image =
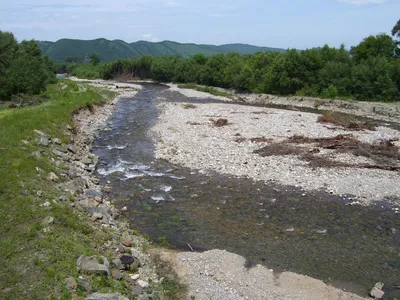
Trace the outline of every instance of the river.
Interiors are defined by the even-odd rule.
[[[248,266],[261,263],[278,272],[287,270],[317,278],[338,287],[366,296],[368,290],[378,281],[385,282],[387,298],[400,297],[400,290],[394,287],[400,284],[400,235],[397,231],[400,227],[400,218],[382,203],[366,207],[351,205],[345,199],[319,191],[315,191],[304,196],[300,188],[260,182],[213,173],[206,175],[154,158],[154,143],[147,131],[156,123],[159,112],[156,106],[162,97],[163,101],[190,102],[219,102],[213,99],[188,98],[161,85],[147,84],[135,97],[119,101],[113,115],[110,119],[105,130],[99,132],[94,142],[94,153],[100,157],[98,171],[102,176],[103,185],[108,181],[112,188],[111,197],[118,207],[128,207],[127,214],[132,226],[155,241],[187,251],[191,248],[197,251],[219,248],[239,254],[247,258]]]

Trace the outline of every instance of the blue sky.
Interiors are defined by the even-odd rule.
[[[18,40],[30,39],[55,41],[62,38],[92,39],[102,37],[110,39],[120,39],[130,42],[141,40],[155,41],[170,40],[181,42],[208,43],[209,44],[246,43],[262,46],[303,49],[327,44],[338,47],[342,42],[348,47],[357,44],[370,34],[389,33],[400,17],[400,0],[220,0],[204,0],[200,1],[180,0],[83,0],[77,1],[24,0],[0,1],[0,30],[13,32]]]

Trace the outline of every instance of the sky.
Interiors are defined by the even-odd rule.
[[[105,38],[110,39],[119,39],[129,42],[144,40],[155,42],[169,40],[185,43],[219,44],[234,43],[244,43],[262,46],[303,49],[327,45],[338,47],[343,43],[347,48],[358,44],[364,38],[372,34],[389,33],[400,17],[400,0],[218,0],[203,0],[199,1],[181,0],[66,0],[0,0],[0,30],[13,32],[18,41],[29,39],[55,41],[62,38],[85,39]]]

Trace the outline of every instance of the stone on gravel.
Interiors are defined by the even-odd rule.
[[[110,275],[108,259],[103,256],[99,257],[103,260],[103,263],[100,263],[98,257],[94,256],[90,257],[82,255],[78,258],[76,265],[79,272],[80,271],[86,274],[105,275]]]
[[[76,281],[74,277],[70,277],[66,278],[64,282],[67,289],[71,291],[75,291],[76,290],[78,286]]]
[[[138,274],[132,274],[130,277],[131,279],[135,281],[139,279],[140,277],[140,275]]]
[[[121,243],[126,247],[132,247],[132,242],[130,240],[126,239],[121,239]]]
[[[96,293],[91,295],[84,299],[89,300],[129,300],[127,297],[123,296],[122,295],[118,293],[112,294],[106,294]]]
[[[149,283],[143,280],[138,280],[137,283],[140,287],[144,289],[149,287]]]
[[[59,178],[55,173],[51,172],[50,172],[47,177],[48,180],[51,181],[56,182],[60,179]]]

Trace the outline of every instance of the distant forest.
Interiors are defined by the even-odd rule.
[[[400,19],[392,30],[392,36],[385,34],[367,37],[357,45],[348,50],[343,45],[338,49],[327,46],[300,51],[293,49],[282,52],[260,52],[252,54],[221,53],[210,56],[199,54],[186,58],[176,55],[158,57],[147,55],[125,59],[119,59],[113,62],[102,62],[98,53],[89,53],[84,57],[68,57],[54,66],[48,58],[38,56],[38,46],[34,47],[32,42],[23,42],[18,45],[10,33],[0,33],[0,83],[2,88],[4,83],[6,88],[0,91],[0,97],[6,97],[15,92],[36,93],[42,89],[44,84],[53,78],[49,73],[50,69],[84,78],[123,79],[141,78],[165,82],[189,83],[234,89],[245,92],[267,93],[281,95],[293,95],[329,98],[343,98],[367,101],[400,101]],[[33,81],[31,77],[40,77],[43,84],[30,89],[26,82]],[[34,56],[34,60],[27,59]]]
[[[86,64],[66,62],[59,65],[60,70],[79,77],[92,78],[114,79],[119,77],[130,78],[151,79],[165,82],[194,83],[203,85],[235,89],[246,92],[266,93],[282,95],[293,95],[329,98],[349,98],[367,101],[400,101],[400,52],[398,47],[400,43],[400,19],[392,31],[392,36],[385,34],[367,37],[358,45],[348,50],[343,46],[338,49],[327,46],[300,51],[293,49],[283,53],[277,52],[263,52],[247,55],[241,55],[237,53],[219,54],[208,57],[200,54],[189,58],[183,58],[176,56],[155,57],[151,56],[143,56],[139,58],[120,59],[110,63],[99,63],[98,59]]]

